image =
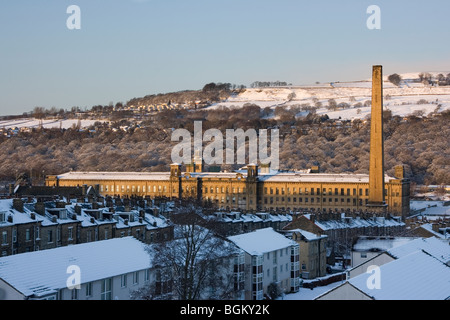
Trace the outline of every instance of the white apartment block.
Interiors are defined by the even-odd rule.
[[[39,251],[9,256],[0,258],[0,300],[129,300],[131,292],[155,280],[155,270],[151,268],[150,256],[144,249],[145,244],[131,237],[126,237]]]
[[[276,284],[282,293],[296,292],[299,288],[299,247],[297,243],[270,228],[264,228],[248,233],[228,237],[229,240],[233,242],[240,248],[245,251],[245,300],[262,300],[267,293],[268,295],[268,289],[271,284]]]

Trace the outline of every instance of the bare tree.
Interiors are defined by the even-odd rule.
[[[234,257],[240,252],[232,243],[217,234],[217,223],[206,220],[200,216],[198,210],[193,206],[189,208],[185,208],[179,213],[172,215],[171,219],[175,224],[175,240],[151,245],[147,249],[153,264],[157,270],[157,281],[150,286],[142,288],[131,295],[135,299],[156,299],[160,298],[186,300],[223,299],[234,299],[241,288],[235,285],[233,269],[234,265]]]

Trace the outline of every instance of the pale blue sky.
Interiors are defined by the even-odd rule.
[[[74,106],[85,107],[112,102],[125,102],[134,97],[190,89],[200,89],[208,82],[227,82],[248,85],[254,81],[286,81],[297,85],[334,81],[357,80],[370,78],[372,64],[383,64],[385,74],[421,71],[450,71],[450,2],[445,0],[412,1],[400,0],[383,1],[337,0],[310,1],[290,0],[230,0],[226,1],[206,0],[1,0],[0,8],[0,115],[24,113],[38,106],[68,109]],[[74,4],[81,8],[81,30],[70,30],[66,28],[67,7]],[[370,30],[366,27],[367,7],[374,4],[381,8],[381,30]]]

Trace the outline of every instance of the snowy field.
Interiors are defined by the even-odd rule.
[[[303,105],[314,106],[317,101],[323,106],[317,110],[317,114],[322,115],[326,114],[333,119],[340,118],[344,120],[363,119],[370,114],[370,107],[353,107],[358,103],[362,104],[371,99],[371,80],[363,80],[364,81],[326,83],[303,86],[257,88],[248,88],[241,94],[231,97],[227,101],[218,103],[208,107],[214,109],[222,106],[239,108],[248,103],[256,104],[262,108],[269,107],[274,109],[278,106],[282,106],[288,109],[292,106],[299,106]],[[392,115],[406,116],[420,110],[426,115],[434,111],[441,112],[450,108],[450,86],[434,87],[411,81],[416,78],[418,73],[401,74],[404,80],[398,87],[387,81],[387,75],[383,85],[384,99],[384,108],[392,111]],[[329,99],[335,99],[338,104],[343,102],[349,104],[350,108],[342,110],[332,111],[326,109]],[[442,106],[437,109],[438,103]],[[301,115],[305,115],[304,111]]]
[[[23,127],[32,128],[38,128],[41,122],[39,119],[29,118],[23,118],[25,119],[5,120],[0,122],[0,128],[6,128],[4,129],[13,128],[25,128]],[[47,119],[42,121],[42,126],[45,128],[60,128],[67,129],[78,125],[78,119],[68,119],[64,120],[52,119]],[[99,120],[80,120],[81,124],[81,128],[89,127]]]

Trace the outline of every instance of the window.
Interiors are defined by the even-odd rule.
[[[2,234],[2,244],[7,244],[7,231],[3,231]]]
[[[36,240],[40,240],[40,228],[38,227],[36,227]]]
[[[108,279],[106,279],[102,280],[101,287],[101,300],[112,300],[112,279],[110,278]]]
[[[360,258],[367,258],[367,253],[365,253],[361,252],[360,256],[362,257]]]
[[[69,227],[68,230],[68,240],[73,240],[73,227]]]
[[[127,286],[127,274],[123,274],[122,276],[121,274],[121,288],[123,288]]]
[[[133,284],[135,284],[135,285],[139,283],[139,272],[137,271],[133,273]]]
[[[52,230],[48,230],[48,243],[54,242],[53,241],[53,232]]]
[[[92,282],[90,282],[86,284],[86,297],[91,297],[92,295]]]
[[[145,270],[144,281],[148,282],[150,279],[150,269],[147,269]]]
[[[78,300],[78,291],[80,290],[76,289],[72,289],[71,292],[71,300]]]
[[[17,242],[17,229],[14,228],[12,234],[12,242],[15,243]]]
[[[31,240],[31,236],[30,229],[26,229],[26,239],[24,240],[29,241]]]
[[[105,229],[104,232],[104,239],[107,240],[108,238],[108,229]]]

